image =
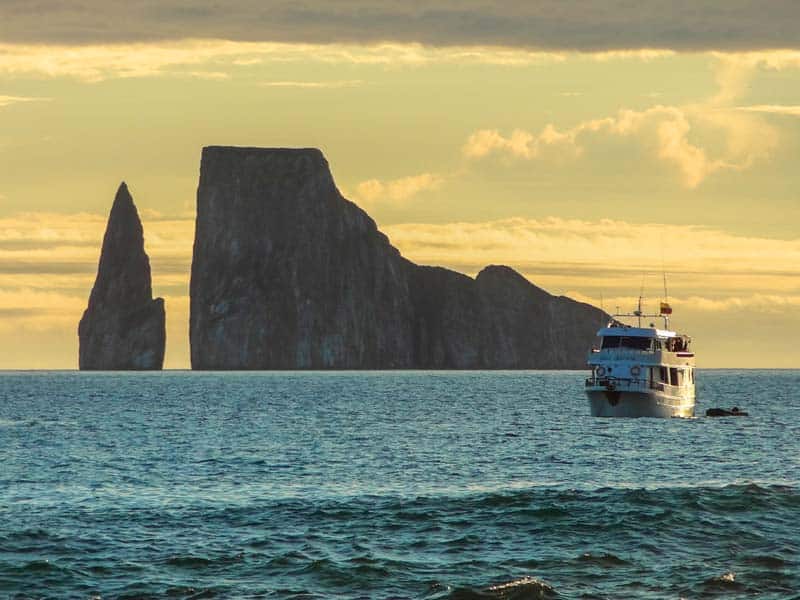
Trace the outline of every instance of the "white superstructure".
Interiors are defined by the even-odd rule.
[[[669,305],[663,304],[659,315],[645,315],[639,310],[629,314],[617,314],[607,326],[599,330],[600,347],[592,350],[587,359],[592,372],[585,383],[592,416],[623,417],[690,417],[694,415],[695,399],[695,364],[690,337],[669,330]],[[641,321],[648,318],[663,318],[664,329],[657,329],[652,322],[649,327],[641,327]],[[627,325],[620,318],[637,318],[637,326]]]

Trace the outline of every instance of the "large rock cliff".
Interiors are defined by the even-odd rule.
[[[190,340],[193,369],[424,368],[579,368],[605,314],[592,306],[549,295],[508,267],[487,267],[476,279],[442,268],[417,266],[403,258],[364,211],[340,195],[321,151],[314,149],[276,149],[207,147],[202,155],[191,285]]]
[[[608,322],[609,316],[598,309],[562,296],[556,297],[537,287],[517,272],[507,266],[488,266],[476,276],[476,285],[485,308],[484,321],[488,330],[488,340],[484,346],[483,365],[504,369],[538,368],[543,369],[580,369],[586,367],[586,355],[598,329]]]
[[[103,241],[97,276],[85,311],[79,325],[79,367],[83,370],[156,370],[162,368],[165,348],[165,314],[163,298],[152,298],[150,263],[144,249],[143,228],[128,188],[124,182],[120,185],[113,203]]]
[[[406,367],[413,364],[411,322],[412,316],[405,261],[366,213],[340,195],[321,151],[314,149],[269,149],[209,147],[202,154],[191,284],[190,338],[192,366],[197,369],[384,368]]]

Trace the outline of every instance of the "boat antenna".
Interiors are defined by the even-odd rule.
[[[642,301],[644,293],[644,289],[646,272],[644,270],[642,273],[642,278],[640,290],[640,294],[638,300],[638,307],[636,313],[638,320],[638,327],[641,328],[642,306]]]
[[[667,280],[666,273],[664,265],[663,252],[663,247],[662,250],[662,271],[664,291],[664,303],[669,306],[669,300],[667,284]],[[669,314],[664,314],[665,328],[669,330]]]
[[[642,302],[642,297],[640,294],[638,301],[638,308],[636,312],[637,317],[638,321],[638,327],[641,328],[641,324],[642,308],[641,310]]]
[[[611,317],[611,321],[607,320],[608,316],[604,309],[604,298],[603,293],[604,292],[600,291],[600,304],[599,325],[600,329],[611,326],[615,318]]]
[[[660,239],[661,261],[664,292],[664,303],[668,305],[669,303],[669,299],[667,285],[667,280],[665,267],[664,254],[663,237],[663,233]],[[665,328],[669,330],[669,314],[662,314],[665,322]]]
[[[601,321],[601,327],[603,324],[605,311],[604,308],[604,298],[603,293],[604,292],[600,291],[600,307],[601,313],[600,317]]]

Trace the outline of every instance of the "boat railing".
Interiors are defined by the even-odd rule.
[[[679,389],[680,386],[675,386],[661,382],[653,381],[646,378],[630,378],[607,376],[602,377],[590,377],[585,380],[585,385],[588,387],[600,386],[612,390],[648,389],[660,391],[667,391],[675,389]]]
[[[602,359],[643,361],[648,366],[661,366],[665,363],[671,363],[678,359],[690,359],[695,357],[694,352],[671,352],[665,349],[647,350],[641,350],[625,348],[609,348],[605,349],[592,349],[588,355],[588,361],[590,362]]]
[[[644,356],[652,356],[660,351],[655,351],[651,349],[642,350],[638,349],[617,347],[615,348],[608,348],[592,349],[590,354],[600,354],[613,355],[613,357],[621,360],[628,359],[635,359]],[[590,357],[594,359],[598,357]]]
[[[586,380],[586,387],[603,387],[610,391],[633,391],[650,389],[669,394],[674,394],[683,389],[680,385],[672,385],[658,381],[651,381],[643,377],[607,377],[588,377]]]
[[[621,384],[629,387],[633,386],[642,387],[648,383],[648,379],[644,378],[603,376],[605,377],[591,377],[586,379],[586,386],[617,386]]]

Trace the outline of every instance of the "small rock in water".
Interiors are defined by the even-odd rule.
[[[741,583],[737,582],[735,572],[729,571],[717,576],[706,580],[705,585],[706,589],[710,590],[714,589],[718,591],[724,590],[729,591],[742,588]]]
[[[712,417],[727,416],[748,416],[748,412],[742,411],[737,407],[733,407],[732,409],[714,408],[707,409],[706,416]]]

